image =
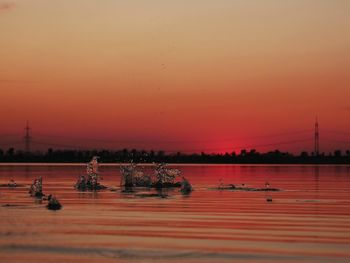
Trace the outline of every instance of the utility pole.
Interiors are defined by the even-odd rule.
[[[30,132],[31,129],[30,129],[28,121],[27,121],[25,129],[25,134],[24,138],[25,146],[25,152],[28,153],[30,152],[30,143],[31,139]]]
[[[315,125],[314,144],[314,154],[317,156],[319,156],[319,128],[318,119],[316,116]]]

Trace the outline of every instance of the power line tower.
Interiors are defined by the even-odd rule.
[[[30,152],[30,144],[31,140],[30,131],[32,129],[30,129],[28,121],[27,121],[25,129],[25,134],[24,138],[25,146],[25,152],[28,153]]]
[[[314,142],[314,153],[317,157],[319,154],[319,128],[318,119],[316,116],[315,125]]]

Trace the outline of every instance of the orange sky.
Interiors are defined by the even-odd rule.
[[[321,150],[329,151],[335,148],[350,148],[350,0],[293,1],[267,0],[176,0],[119,1],[115,0],[17,0],[0,0],[0,89],[1,93],[0,116],[0,145],[8,140],[2,134],[22,133],[26,120],[30,121],[34,139],[45,141],[39,134],[121,141],[106,143],[60,139],[59,143],[106,147],[128,147],[176,150],[209,149],[215,151],[228,150],[232,147],[270,144],[311,138],[315,115],[319,115],[321,132],[327,130],[349,132],[343,135],[321,133]],[[256,148],[262,151],[277,148],[294,151],[312,150],[312,141],[302,143]],[[295,135],[289,132],[309,130]],[[282,136],[256,137],[269,134]]]

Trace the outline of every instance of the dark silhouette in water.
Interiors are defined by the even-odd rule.
[[[128,163],[132,160],[137,163],[200,163],[255,164],[350,164],[350,150],[346,151],[345,154],[338,150],[328,154],[321,153],[317,155],[309,153],[305,151],[297,155],[286,152],[282,152],[278,150],[261,153],[253,149],[249,151],[243,149],[238,155],[234,152],[221,154],[217,153],[201,153],[185,154],[180,152],[176,153],[167,154],[163,151],[138,151],[134,149],[130,151],[126,149],[116,151],[106,150],[94,150],[88,151],[76,150],[60,150],[48,149],[47,152],[31,152],[17,151],[13,148],[9,148],[8,150],[4,151],[0,149],[0,162],[48,162],[46,163],[84,162],[88,159],[98,155],[106,163],[113,163],[117,162],[124,163]]]
[[[91,161],[87,164],[87,174],[86,176],[82,175],[79,177],[75,185],[75,188],[80,191],[93,190],[98,190],[105,189],[106,187],[100,184],[99,181],[101,178],[98,172],[98,164],[97,159],[100,157],[94,156]]]
[[[55,196],[49,195],[48,198],[48,203],[46,207],[50,210],[58,210],[62,208],[62,206]]]
[[[243,191],[262,192],[276,192],[281,190],[277,188],[271,188],[269,183],[267,182],[265,183],[265,187],[261,188],[247,187],[243,182],[240,186],[232,184],[224,184],[222,178],[221,180],[220,178],[218,187],[214,188],[210,188],[213,190],[222,190],[239,191]]]
[[[126,192],[130,192],[134,186],[142,186],[140,187],[145,186],[139,181],[141,180],[136,180],[136,179],[141,172],[137,170],[137,166],[135,163],[131,162],[131,163],[127,165],[123,165],[120,167],[121,177],[120,186],[125,188],[128,191]],[[139,182],[139,184],[137,185],[137,182]]]
[[[41,177],[34,179],[33,183],[30,187],[29,192],[29,194],[33,197],[41,198],[46,195],[44,195],[42,189],[42,177]]]
[[[193,190],[192,186],[188,180],[184,177],[182,177],[181,188],[181,190],[179,190],[183,193],[182,194],[186,195],[190,194]]]
[[[12,179],[6,184],[0,184],[0,187],[5,188],[12,188],[23,187],[26,185],[22,184],[18,184]]]
[[[176,187],[181,187],[181,182],[175,182],[175,179],[179,176],[181,172],[179,170],[175,169],[171,169],[167,168],[165,163],[161,163],[156,165],[155,172],[155,177],[156,179],[154,184],[153,182],[153,186],[157,189],[167,188]]]
[[[50,193],[46,198],[42,190],[42,177],[41,177],[34,179],[33,184],[31,184],[29,191],[29,192],[32,197],[36,197],[38,202],[40,199],[40,204],[41,202],[42,201],[48,201],[48,204],[45,206],[50,210],[57,210],[61,209],[62,206],[55,196],[52,196]]]
[[[165,163],[157,164],[155,165],[154,174],[149,175],[145,173],[139,169],[136,163],[132,162],[127,165],[121,165],[120,169],[121,175],[121,179],[120,186],[124,189],[123,192],[132,192],[134,187],[144,187],[160,189],[168,188],[181,187],[181,182],[175,182],[176,178],[180,176],[180,170],[168,168]]]
[[[193,190],[190,184],[187,180],[183,178],[183,183],[174,181],[180,176],[180,170],[168,168],[164,163],[159,164],[155,164],[154,170],[154,174],[145,174],[136,163],[132,162],[129,164],[120,166],[121,180],[120,184],[122,193],[134,193],[145,188],[152,189],[150,188],[156,189],[156,193],[136,193],[135,196],[144,198],[145,197],[155,197],[166,198],[169,196],[168,191],[178,187],[182,187],[181,190],[184,194],[188,194]]]

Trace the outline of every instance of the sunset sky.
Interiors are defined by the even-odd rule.
[[[47,142],[58,145],[115,148],[121,147],[176,151],[226,151],[243,146],[255,146],[260,152],[277,148],[291,151],[312,150],[313,125],[317,114],[320,124],[321,151],[350,148],[350,1],[346,0],[175,0],[0,0],[0,89],[1,93],[0,116],[0,148],[12,141],[21,141],[27,119],[32,129],[33,141],[41,143]]]

